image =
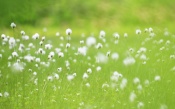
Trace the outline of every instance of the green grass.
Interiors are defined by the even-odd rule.
[[[51,109],[55,108],[64,109],[76,109],[74,108],[83,109],[100,108],[104,109],[108,108],[133,109],[139,108],[152,109],[158,108],[159,109],[171,109],[175,107],[174,103],[175,91],[174,84],[175,70],[171,70],[174,66],[175,54],[174,50],[175,50],[174,44],[175,38],[172,32],[169,36],[164,36],[164,30],[156,28],[153,28],[156,36],[151,38],[148,32],[144,34],[143,27],[141,35],[135,35],[135,28],[115,31],[111,30],[105,30],[106,34],[105,38],[107,42],[103,42],[99,37],[99,31],[97,30],[89,32],[91,29],[83,31],[83,28],[75,30],[73,28],[73,33],[70,41],[71,47],[67,49],[65,46],[61,47],[60,44],[66,44],[68,40],[59,40],[62,35],[65,39],[66,37],[65,31],[66,27],[59,29],[48,28],[48,32],[43,32],[41,27],[39,29],[28,27],[30,28],[25,27],[25,32],[30,36],[30,40],[25,41],[21,39],[20,31],[22,27],[18,26],[15,30],[2,30],[1,33],[12,36],[16,39],[20,39],[20,42],[17,42],[15,47],[9,50],[9,42],[2,46],[3,39],[0,39],[0,54],[2,54],[2,58],[0,58],[0,93],[4,95],[0,99],[0,108],[3,109],[31,109],[42,108]],[[93,32],[97,42],[103,43],[102,49],[97,49],[93,46],[88,48],[86,56],[76,55],[78,47],[83,46],[79,44],[80,39],[86,41],[87,37]],[[109,55],[107,63],[97,63],[95,57],[99,53],[106,55],[107,51],[111,51],[111,55],[116,51],[119,55],[119,60],[113,60]],[[24,44],[27,49],[29,43],[33,43],[36,48],[30,48],[29,52],[25,49],[22,53],[18,50],[19,44]],[[131,56],[137,61],[133,64],[127,66],[123,64],[123,61],[127,56]],[[18,60],[20,60],[20,63],[25,65],[23,71],[15,71],[13,65]],[[40,58],[41,62],[35,62],[35,60],[28,62],[23,57],[29,54],[37,58]],[[117,71],[124,76],[119,77],[117,82],[111,80],[114,71]],[[114,44],[115,39],[112,34],[115,32],[119,32],[120,36],[118,44]],[[87,79],[83,79],[84,74],[88,68],[92,68],[92,72]],[[60,48],[65,57],[59,58],[54,48]],[[123,91],[120,87],[123,78],[127,78],[127,84]],[[31,39],[32,35],[36,32],[40,33],[40,38],[36,40]],[[129,98],[132,91],[137,95],[133,102],[130,102]],[[67,76],[76,72],[75,78],[71,81],[67,81]],[[46,51],[46,55],[36,54],[39,48],[42,48]],[[54,46],[49,50],[45,50],[44,45],[48,43],[50,43]],[[19,56],[11,59],[7,59],[12,55],[13,50],[17,52]],[[136,56],[140,56],[141,54],[145,54],[147,58],[145,59],[146,64],[143,64],[143,60]],[[48,56],[51,51],[55,51],[55,56],[49,61]],[[42,36],[47,36],[43,46],[39,45]],[[145,52],[137,53],[141,47],[145,47],[147,49]],[[140,82],[136,84],[133,81],[135,77],[139,78]],[[58,38],[54,35],[58,31],[62,34]],[[122,37],[124,32],[129,33],[127,38]],[[45,67],[42,62],[50,63],[48,67]],[[65,61],[69,61],[70,65],[68,69],[65,62]],[[55,73],[59,74],[59,79],[54,78]],[[140,102],[144,104],[143,107],[137,107]],[[5,97],[3,92],[8,92],[9,96]],[[98,66],[102,67],[100,71],[95,70]],[[56,71],[59,67],[63,68],[61,72]],[[138,90],[138,85],[142,85],[142,90]],[[49,75],[53,77],[52,81],[48,80]],[[85,32],[85,37],[81,37],[81,33]],[[130,47],[134,49],[133,53],[129,51]],[[160,80],[155,80],[156,76],[160,76]],[[149,84],[145,85],[145,80],[149,80]],[[161,39],[163,39],[163,43],[159,43]],[[34,75],[33,72],[37,72],[37,75]],[[38,83],[34,84],[37,78]],[[90,84],[90,88],[85,84]],[[108,86],[103,87],[105,83]],[[169,39],[170,43],[166,44]],[[108,43],[108,47],[104,45]],[[164,50],[160,50],[163,46]],[[86,47],[86,44],[82,45]]]

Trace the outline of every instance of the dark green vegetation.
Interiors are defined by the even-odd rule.
[[[0,27],[4,27],[4,25],[9,26],[10,22],[15,22],[20,25],[22,24],[39,27],[39,26],[43,27],[51,27],[49,26],[61,28],[67,27],[78,28],[85,28],[91,31],[95,29],[103,29],[114,30],[119,29],[121,30],[125,28],[147,27],[149,26],[153,27],[166,28],[171,28],[174,26],[171,24],[175,23],[174,18],[175,20],[175,6],[174,8],[175,0],[156,0],[152,1],[146,0],[92,0],[85,1],[77,0],[50,0],[46,1],[40,0],[0,0]]]

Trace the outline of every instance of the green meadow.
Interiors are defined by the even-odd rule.
[[[64,0],[42,1],[29,0],[19,1],[8,0],[10,1],[0,1],[0,16],[0,109],[173,109],[175,106],[175,89],[174,85],[175,81],[175,33],[173,27],[175,23],[175,14],[174,1],[155,0],[155,1],[144,0],[136,1],[127,0],[123,1],[119,0],[92,0],[88,1],[72,0],[73,1]]]

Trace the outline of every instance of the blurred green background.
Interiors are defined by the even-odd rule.
[[[67,27],[91,30],[94,29],[101,29],[112,30],[128,28],[128,29],[132,27],[138,28],[143,27],[150,27],[170,28],[172,29],[175,24],[175,0],[85,0],[44,0],[0,0],[0,28],[9,28],[10,22],[14,22],[18,25],[37,27],[50,27],[65,28]]]

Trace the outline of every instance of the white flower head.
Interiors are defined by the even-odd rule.
[[[120,55],[116,52],[115,52],[111,54],[111,58],[114,60],[118,60],[119,56]]]
[[[1,36],[2,39],[5,39],[6,37],[5,33],[4,35],[3,33]]]
[[[151,27],[147,30],[151,33],[153,32],[153,29]]]
[[[9,44],[10,48],[13,48],[15,46],[16,42],[14,38],[12,36],[9,40]]]
[[[99,67],[98,65],[96,68],[97,71],[100,71],[101,69],[100,65]]]
[[[72,74],[68,75],[67,76],[67,80],[70,81],[71,81],[76,77]]]
[[[86,87],[90,87],[90,83],[86,83],[86,85],[85,83]]]
[[[37,33],[35,33],[32,37],[34,40],[39,39],[39,34]]]
[[[81,39],[80,44],[84,44],[84,40],[82,40]]]
[[[58,70],[56,71],[61,72],[62,70],[62,68],[60,67],[56,69]]]
[[[90,68],[88,68],[87,71],[87,73],[92,73],[92,69]]]
[[[133,92],[131,92],[129,98],[130,102],[134,102],[135,98],[136,98],[136,94]]]
[[[86,44],[87,46],[91,46],[96,44],[96,38],[91,36],[92,37],[88,37],[86,40]]]
[[[12,56],[14,57],[18,57],[18,53],[16,52],[12,52]]]
[[[106,35],[105,31],[101,30],[100,32],[100,36],[98,37],[102,38],[105,37],[105,33]]]
[[[87,79],[89,76],[86,72],[83,74],[83,79]]]
[[[66,48],[70,48],[70,43],[67,43],[66,46]]]
[[[129,36],[128,35],[127,33],[124,33],[124,36],[125,38]]]
[[[20,32],[23,37],[25,34],[25,32],[23,30]]]
[[[111,53],[109,50],[106,54],[107,57],[109,57]]]
[[[132,65],[136,62],[134,58],[132,57],[126,57],[123,61],[123,63],[125,66]]]
[[[63,52],[59,52],[58,55],[60,57],[64,57],[64,53]]]
[[[144,31],[145,33],[149,31],[148,30],[146,27]]]
[[[137,77],[136,76],[133,80],[133,83],[136,84],[140,83],[140,79]]]
[[[137,107],[138,109],[142,109],[144,107],[144,103],[143,102],[139,102],[137,105]]]
[[[8,97],[9,95],[9,93],[8,92],[4,92],[4,97]]]
[[[119,39],[120,37],[121,36],[117,33],[115,33],[113,34],[114,38]]]
[[[56,73],[55,72],[54,77],[55,79],[59,79],[59,75]]]
[[[43,42],[45,40],[45,36],[43,36],[42,39]]]
[[[161,79],[162,78],[158,75],[156,76],[155,76],[154,80],[156,81],[160,81]]]
[[[78,53],[84,56],[86,55],[87,51],[87,47],[85,46],[81,47],[78,48]]]
[[[99,42],[96,46],[97,49],[99,49],[103,47],[104,46],[100,43]]]
[[[0,97],[4,96],[2,95],[4,94],[0,93]]]
[[[10,28],[14,28],[12,29],[16,28],[16,25],[13,21],[10,26],[12,27]]]
[[[72,34],[72,30],[69,28],[67,29],[66,30],[66,35],[71,35]]]
[[[56,35],[57,37],[61,35],[60,34],[59,32],[56,32]]]
[[[47,79],[49,81],[53,81],[53,76],[48,76]]]
[[[141,34],[141,30],[139,29],[137,29],[136,32],[136,34]]]
[[[49,49],[49,51],[52,47],[52,45],[50,44],[46,44],[45,47],[45,49]]]

